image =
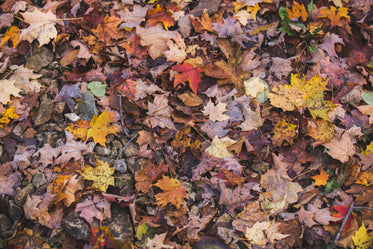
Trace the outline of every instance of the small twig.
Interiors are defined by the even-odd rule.
[[[352,202],[345,217],[344,218],[341,226],[330,248],[331,249],[333,249],[335,244],[339,239],[345,226],[350,215],[352,211],[355,207],[353,202]]]
[[[354,206],[354,209],[364,209],[368,210],[373,211],[373,208],[360,206]]]
[[[139,134],[135,134],[121,149],[119,152],[117,157],[114,163],[114,165],[116,165],[120,157],[123,152],[128,146]]]
[[[122,97],[119,93],[118,95],[119,99],[119,104],[120,108],[119,113],[120,113],[120,117],[122,132],[127,136],[125,137],[129,138],[129,132],[127,128],[125,127],[124,122],[124,118],[122,112],[123,112],[122,105]]]

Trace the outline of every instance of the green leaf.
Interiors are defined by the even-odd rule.
[[[285,20],[289,15],[285,7],[280,7],[279,10],[279,15],[281,19],[281,20]]]
[[[280,31],[285,33],[289,35],[290,36],[294,36],[294,32],[292,30],[289,25],[284,26],[279,28]]]
[[[373,105],[373,92],[368,92],[362,91],[362,92],[361,96],[364,101],[369,105]]]
[[[317,47],[313,45],[311,45],[310,44],[309,49],[312,53],[315,53],[317,51]]]
[[[310,0],[312,1],[308,4],[307,9],[309,13],[309,17],[313,16],[312,15],[312,11],[314,7],[313,0]]]
[[[103,97],[106,93],[106,85],[99,81],[93,81],[88,84],[88,90],[89,88],[94,95],[94,96],[99,97]]]
[[[145,222],[141,224],[138,228],[136,232],[135,236],[138,240],[142,240],[144,239],[146,234],[148,233],[149,229],[149,227],[146,222]]]

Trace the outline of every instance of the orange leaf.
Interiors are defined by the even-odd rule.
[[[135,172],[135,179],[136,183],[135,185],[137,192],[142,192],[146,194],[152,186],[152,184],[150,178],[145,172],[142,168],[140,171],[140,173]]]
[[[157,9],[153,9],[149,10],[147,14],[148,18],[148,26],[150,27],[154,25],[158,22],[162,22],[167,31],[169,26],[174,26],[174,19],[172,18],[172,14],[169,10],[165,9],[161,6],[158,4],[156,8]]]
[[[327,182],[328,178],[329,180],[329,175],[327,174],[326,173],[322,168],[319,175],[316,175],[312,177],[311,178],[316,181],[315,182],[314,185],[317,186],[324,186]]]
[[[97,26],[97,29],[93,30],[93,33],[98,37],[99,41],[101,41],[107,44],[111,43],[110,39],[118,39],[123,37],[123,32],[119,30],[118,26],[123,20],[119,18],[114,16],[110,16],[106,15],[104,21]]]
[[[179,72],[175,75],[174,86],[175,87],[181,83],[188,81],[189,81],[189,85],[192,90],[196,95],[197,93],[198,86],[201,81],[199,74],[202,71],[198,68],[195,68],[191,65],[185,62],[181,65],[177,65],[173,66],[172,70]]]
[[[140,40],[139,36],[135,35],[131,38],[130,43],[131,44],[121,44],[126,50],[129,53],[133,56],[137,58],[141,58],[147,55],[148,49],[149,51],[150,46],[141,46]]]
[[[369,171],[365,171],[361,173],[360,173],[356,181],[357,184],[360,184],[366,186],[372,186],[373,184],[373,170],[367,170]]]
[[[135,101],[135,96],[137,92],[136,87],[138,84],[137,82],[131,79],[127,79],[127,80],[120,85],[121,86],[116,87],[116,90],[126,97],[132,100],[133,101]]]
[[[163,178],[153,185],[160,188],[165,192],[155,195],[156,199],[156,204],[160,205],[163,207],[170,203],[170,204],[175,205],[177,209],[180,208],[181,204],[183,203],[183,199],[188,197],[187,196],[186,190],[185,188],[181,186],[180,182],[176,179],[174,178],[170,178],[166,176],[163,176]]]
[[[87,133],[89,128],[91,127],[90,123],[86,120],[79,120],[74,124],[67,127],[66,126],[66,130],[70,131],[72,135],[73,135],[75,140],[79,138],[83,140],[84,141],[86,141],[87,137]]]
[[[118,132],[120,131],[120,127],[116,125],[110,125],[110,124],[113,119],[115,115],[115,114],[106,110],[99,116],[94,116],[92,119],[90,123],[91,127],[92,128],[88,129],[87,135],[87,139],[92,137],[94,141],[95,144],[99,144],[105,147],[106,136],[109,134]]]
[[[287,9],[288,14],[290,19],[301,17],[302,19],[302,21],[306,21],[308,17],[308,13],[303,4],[299,4],[299,3],[294,1],[293,4],[292,9]]]
[[[209,16],[208,13],[209,12],[204,12],[201,18],[195,17],[195,19],[194,19],[191,17],[189,17],[196,32],[201,33],[202,33],[205,31],[215,32],[212,29],[212,21]]]
[[[350,16],[348,16],[348,8],[343,7],[339,7],[337,10],[334,6],[332,6],[328,9],[329,8],[322,8],[317,16],[317,18],[328,18],[331,22],[331,27],[336,26],[341,26],[342,24],[340,23],[342,17],[350,21]]]

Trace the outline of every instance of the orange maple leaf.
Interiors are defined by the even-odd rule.
[[[92,137],[94,141],[95,144],[99,144],[105,147],[106,137],[107,135],[112,133],[116,133],[120,131],[120,126],[116,125],[110,125],[115,115],[115,114],[110,112],[106,110],[99,116],[95,116],[91,119],[90,124],[91,128],[88,129],[87,134],[87,139],[91,138]]]
[[[163,207],[170,203],[170,204],[174,205],[178,210],[183,202],[183,199],[188,197],[187,196],[186,190],[185,188],[181,186],[180,182],[176,179],[174,178],[170,178],[166,176],[163,176],[163,178],[157,181],[157,183],[153,185],[156,186],[163,190],[165,192],[155,195],[156,199],[156,204],[160,205]]]
[[[350,21],[350,16],[348,16],[348,8],[344,7],[340,7],[337,9],[333,6],[332,5],[329,9],[327,8],[321,8],[319,13],[317,16],[317,18],[328,18],[331,22],[331,27],[336,26],[342,26],[341,19],[342,17]]]
[[[116,86],[116,90],[126,97],[132,100],[132,101],[136,101],[136,99],[135,97],[137,92],[136,87],[138,84],[137,82],[131,79],[127,79],[127,80],[117,87]]]
[[[106,15],[103,22],[98,25],[96,30],[94,28],[93,33],[98,37],[99,41],[101,41],[107,44],[111,44],[110,40],[113,39],[118,39],[123,37],[123,32],[118,29],[119,24],[124,21],[123,20],[119,18],[114,16],[110,16]]]
[[[172,17],[172,13],[168,10],[163,8],[163,7],[158,4],[156,8],[154,9],[148,10],[147,14],[148,18],[148,26],[150,27],[154,25],[158,22],[162,22],[166,30],[168,30],[168,27],[173,26],[174,26],[175,21],[174,20]]]
[[[79,120],[74,124],[67,127],[65,129],[71,132],[71,133],[74,137],[75,140],[79,138],[86,142],[87,138],[87,133],[89,128],[91,128],[91,127],[90,123],[86,120]]]
[[[286,9],[289,15],[290,20],[291,19],[301,17],[302,19],[302,21],[306,21],[308,17],[308,13],[303,4],[299,4],[299,3],[294,1],[293,4],[292,9]]]
[[[311,178],[316,181],[315,182],[314,185],[317,186],[324,186],[327,182],[327,181],[329,178],[329,174],[326,174],[326,173],[322,168],[319,175],[316,175],[312,177]]]
[[[181,83],[188,81],[189,81],[189,85],[192,90],[196,95],[197,93],[198,86],[201,81],[199,74],[202,71],[198,68],[195,68],[191,65],[185,62],[181,65],[176,65],[172,67],[172,70],[180,72],[175,75],[174,83],[174,87],[175,87]]]
[[[139,36],[135,35],[131,38],[130,43],[131,44],[124,44],[126,43],[121,44],[126,50],[131,55],[137,58],[141,58],[147,55],[148,49],[149,51],[150,46],[141,46],[140,40]]]
[[[194,19],[191,17],[189,17],[194,28],[196,32],[201,33],[202,33],[205,31],[215,32],[212,29],[213,24],[208,14],[208,12],[204,12],[201,18],[195,17],[195,19]]]

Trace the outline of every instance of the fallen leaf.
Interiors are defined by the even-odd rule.
[[[0,80],[0,102],[4,104],[5,106],[9,101],[10,103],[10,96],[12,95],[16,97],[20,97],[22,96],[18,94],[22,91],[20,89],[15,86],[16,81],[14,80],[9,80],[3,79],[5,80]]]
[[[118,40],[116,39],[124,38],[124,34],[122,30],[121,32],[118,27],[121,22],[122,24],[123,20],[119,18],[119,17],[106,15],[103,21],[98,25],[96,29],[92,30],[92,31],[98,38],[98,40],[108,45],[112,44],[111,39]]]
[[[281,146],[284,141],[291,143],[289,144],[293,144],[293,140],[297,137],[298,132],[297,131],[297,125],[289,123],[284,119],[282,119],[282,121],[275,124],[274,129],[273,127],[274,136],[272,137],[273,145],[276,146]]]
[[[201,81],[199,74],[202,71],[198,68],[195,68],[191,65],[185,62],[181,65],[176,65],[172,67],[172,70],[179,72],[174,76],[174,87],[175,87],[181,83],[188,81],[190,87],[195,94],[197,94],[197,92],[198,86]]]
[[[212,141],[210,146],[205,150],[208,154],[219,158],[223,158],[235,156],[232,153],[228,151],[227,147],[234,144],[236,141],[227,137],[225,137],[221,139],[220,140],[218,136],[215,136]]]
[[[358,230],[354,233],[356,234],[352,236],[352,240],[353,240],[355,246],[360,249],[370,249],[373,244],[373,232],[368,233],[364,223],[363,223]]]
[[[97,219],[101,222],[106,219],[110,219],[111,217],[110,203],[104,199],[99,197],[96,194],[93,198],[93,199],[89,196],[82,202],[77,203],[75,209],[75,211],[80,213],[80,217],[84,218],[91,226],[94,220],[93,218]]]
[[[22,14],[25,22],[30,24],[29,28],[22,29],[20,36],[19,35],[20,40],[26,40],[32,43],[34,39],[38,39],[39,43],[39,47],[49,43],[53,39],[57,38],[57,30],[55,26],[57,19],[56,15],[49,11],[46,13],[44,13],[35,7],[33,11],[28,10],[28,11]]]
[[[167,234],[167,232],[166,232],[162,234],[156,234],[152,239],[148,239],[146,244],[147,248],[160,249],[169,248],[171,249],[175,247],[170,245],[164,244]]]
[[[161,5],[157,4],[157,8],[148,10],[147,15],[148,26],[150,27],[154,25],[158,22],[164,23],[163,24],[164,26],[167,31],[170,26],[174,26],[174,19],[172,18],[172,14],[168,9],[164,9]]]
[[[20,31],[18,27],[12,26],[5,32],[5,33],[1,40],[0,45],[0,47],[3,47],[5,43],[7,43],[9,40],[12,41],[13,45],[13,48],[16,48],[19,43],[21,42],[20,37]]]
[[[111,123],[115,115],[115,114],[110,112],[106,109],[99,117],[95,116],[91,119],[90,124],[91,127],[87,130],[87,139],[91,138],[92,137],[94,141],[95,144],[99,144],[105,147],[106,147],[105,140],[106,142],[106,136],[110,134],[119,132],[121,127],[115,124],[111,125],[110,123]]]
[[[368,171],[361,172],[355,182],[355,183],[360,184],[366,186],[372,186],[373,184],[373,170],[366,170]]]
[[[369,124],[373,124],[373,105],[361,105],[357,107],[358,109],[362,114],[369,115]]]
[[[348,161],[350,156],[352,156],[355,154],[355,150],[353,142],[351,138],[348,134],[346,131],[341,137],[334,136],[334,138],[327,142],[322,145],[328,149],[327,153],[334,158],[344,163]]]
[[[337,26],[341,26],[343,25],[341,22],[341,18],[345,18],[348,22],[351,20],[349,15],[348,14],[348,8],[343,7],[339,7],[337,10],[334,6],[330,6],[330,8],[321,8],[319,13],[317,16],[317,18],[328,18],[331,22],[331,27]]]
[[[106,88],[107,86],[100,81],[91,81],[88,85],[88,89],[90,89],[93,94],[97,97],[101,97],[105,96],[106,92]]]
[[[258,245],[264,247],[266,246],[267,242],[275,243],[275,240],[281,240],[289,236],[284,234],[279,233],[278,226],[279,228],[280,223],[276,223],[275,221],[269,222],[271,221],[264,221],[262,222],[257,222],[250,228],[246,228],[245,235],[246,239],[247,239],[256,245]]]
[[[159,187],[163,192],[155,195],[156,199],[156,203],[157,205],[161,205],[163,207],[167,205],[167,204],[171,204],[173,205],[178,209],[180,208],[185,198],[189,197],[188,196],[186,192],[186,189],[182,186],[178,180],[174,178],[170,178],[166,176],[163,176],[163,178],[157,181],[157,183],[153,186]]]
[[[202,111],[204,115],[208,115],[210,120],[214,122],[217,121],[224,121],[229,119],[230,117],[222,113],[226,112],[226,106],[227,104],[219,102],[217,105],[213,105],[215,104],[210,99],[206,106],[205,106],[203,111]]]
[[[115,186],[114,177],[112,176],[113,172],[114,174],[115,168],[110,167],[108,163],[97,159],[96,165],[95,167],[87,166],[85,167],[81,173],[81,174],[86,180],[90,180],[94,182],[93,183],[92,187],[96,188],[102,192],[106,192],[106,191],[109,186],[110,185]]]
[[[301,17],[301,18],[303,22],[307,21],[308,16],[308,12],[303,4],[297,3],[299,2],[294,1],[292,7],[292,9],[286,9],[289,15],[289,18],[292,19]]]
[[[329,174],[326,174],[326,173],[322,168],[319,175],[314,175],[316,176],[311,177],[314,181],[315,179],[314,185],[317,186],[324,186],[327,182],[329,178]]]
[[[167,45],[169,48],[169,50],[165,51],[164,54],[168,61],[175,62],[178,64],[181,64],[186,58],[187,57],[186,48],[184,41],[181,37],[174,42],[171,40],[167,40]]]

